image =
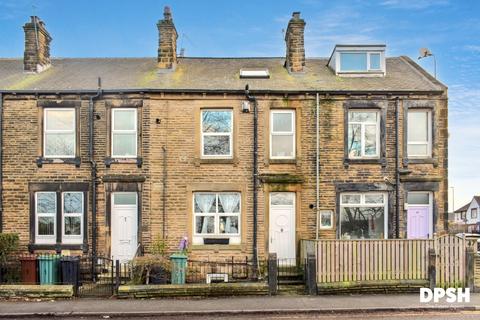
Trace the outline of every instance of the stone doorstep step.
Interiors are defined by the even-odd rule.
[[[289,284],[287,285],[283,284],[279,284],[278,287],[278,293],[281,295],[297,294],[301,295],[305,294],[305,287],[302,283],[301,285],[297,284]]]

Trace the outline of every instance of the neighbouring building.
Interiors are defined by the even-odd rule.
[[[471,232],[480,232],[480,196],[474,196],[471,201],[460,208],[454,211],[454,219],[453,223],[457,225],[462,225],[466,227],[464,231]]]
[[[82,251],[127,260],[142,250],[148,253],[157,241],[164,241],[170,251],[175,251],[181,238],[188,235],[192,257],[222,258],[234,256],[264,259],[269,252],[276,252],[280,258],[296,258],[300,239],[328,238],[336,239],[431,238],[434,233],[445,233],[447,224],[448,108],[447,88],[406,56],[386,57],[386,45],[337,45],[328,58],[306,58],[304,43],[305,22],[298,12],[293,13],[285,33],[286,57],[205,58],[177,56],[177,31],[170,10],[166,8],[163,19],[158,22],[159,40],[157,58],[50,58],[50,44],[53,40],[45,24],[36,16],[25,24],[25,55],[23,59],[0,59],[1,185],[1,231],[19,233],[23,249],[37,252],[47,250],[74,252]]]

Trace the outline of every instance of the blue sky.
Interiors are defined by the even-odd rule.
[[[245,0],[237,1],[161,1],[145,0],[134,1],[118,0],[114,1],[16,0],[0,0],[0,57],[20,57],[23,53],[23,31],[21,27],[33,12],[43,19],[53,37],[51,52],[56,57],[140,57],[156,55],[158,36],[155,24],[162,15],[164,5],[171,5],[175,24],[180,35],[178,45],[184,47],[188,56],[284,56],[283,31],[293,11],[300,11],[307,23],[305,38],[306,54],[311,57],[328,56],[336,43],[386,43],[388,56],[407,55],[416,60],[419,47],[428,47],[437,57],[438,78],[449,86],[450,142],[449,157],[450,183],[455,189],[455,206],[458,207],[469,201],[473,194],[480,194],[480,170],[475,166],[480,164],[480,130],[478,114],[480,110],[480,0],[435,0],[322,1],[310,0],[286,1],[260,1]],[[433,73],[433,60],[426,59],[419,62],[422,66]]]

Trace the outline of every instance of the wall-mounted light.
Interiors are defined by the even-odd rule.
[[[248,101],[242,101],[242,112],[245,113],[249,113],[250,111],[250,102]]]

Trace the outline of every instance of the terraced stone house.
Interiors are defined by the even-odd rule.
[[[298,12],[293,13],[285,33],[286,55],[281,57],[210,58],[180,56],[176,45],[178,34],[168,7],[157,25],[159,33],[158,56],[150,58],[51,58],[49,49],[52,38],[44,23],[35,15],[25,25],[25,58],[0,58],[1,186],[1,230],[19,233],[23,250],[79,253],[83,251],[129,261],[139,251],[150,252],[153,244],[163,240],[170,251],[175,251],[182,237],[189,237],[191,257],[223,258],[232,256],[264,259],[269,252],[276,252],[279,258],[292,259],[298,256],[300,239],[428,238],[446,231],[448,152],[447,88],[406,56],[386,57],[386,45],[337,45],[327,58],[306,58],[304,44],[305,22]]]

